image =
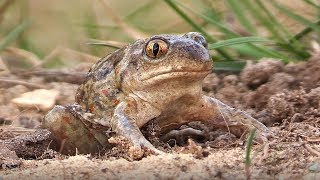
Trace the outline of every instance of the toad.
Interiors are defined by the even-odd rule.
[[[146,148],[157,153],[160,153],[141,133],[140,128],[151,120],[161,128],[161,132],[165,133],[191,121],[201,121],[211,126],[227,129],[236,136],[240,136],[244,133],[248,133],[251,128],[256,128],[256,138],[265,142],[268,130],[263,124],[253,118],[245,112],[233,108],[212,97],[207,96],[202,94],[202,81],[212,70],[213,63],[209,54],[206,40],[199,32],[190,32],[182,36],[172,35],[156,35],[144,40],[138,40],[101,59],[91,67],[83,84],[78,88],[75,99],[75,104],[64,106],[56,106],[44,117],[43,126],[51,131],[55,139],[67,149],[76,149],[81,153],[97,152],[99,149],[111,147],[108,138],[112,133],[125,137],[136,148]]]

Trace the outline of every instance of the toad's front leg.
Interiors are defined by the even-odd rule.
[[[140,113],[136,111],[138,105],[135,103],[125,102],[121,102],[116,108],[114,112],[114,114],[112,118],[111,123],[112,130],[116,132],[119,135],[121,135],[125,137],[133,146],[140,149],[141,148],[146,148],[158,154],[161,154],[162,152],[158,150],[144,137],[139,128],[138,124],[144,124],[142,123],[138,123],[142,121],[148,122],[149,118],[144,116],[144,114],[149,114],[146,112],[140,111]],[[143,114],[140,116],[138,115]]]
[[[228,130],[235,135],[239,137],[243,135],[248,133],[252,127],[256,129],[255,139],[263,143],[266,143],[269,132],[268,128],[263,124],[255,119],[245,112],[231,107],[214,98],[206,96],[203,96],[202,101],[202,114],[204,120],[217,127],[221,127]]]

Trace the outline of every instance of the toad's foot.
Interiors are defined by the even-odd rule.
[[[96,125],[92,128],[93,124],[88,120],[88,117],[85,112],[81,110],[80,106],[76,105],[70,105],[65,107],[61,106],[55,106],[44,118],[43,123],[43,127],[51,131],[54,138],[60,146],[57,150],[65,154],[75,154],[76,151],[80,153],[93,153],[101,151],[104,147],[111,146],[107,141],[107,137],[105,132],[109,127],[105,127]]]
[[[133,146],[134,148],[143,149],[145,151],[150,151],[158,155],[163,154],[165,153],[157,149],[147,140],[143,137],[143,138],[136,137],[132,137],[131,140],[132,144],[133,142]]]
[[[115,112],[112,118],[111,122],[112,130],[116,132],[118,135],[122,135],[123,136],[132,144],[135,149],[146,149],[150,150],[156,154],[163,154],[163,152],[157,149],[144,137],[139,128],[133,119],[135,119],[134,115],[131,114],[131,111],[128,110],[127,105],[124,101],[123,103],[121,103],[116,107]]]
[[[218,127],[221,127],[228,130],[236,136],[240,137],[244,134],[248,134],[251,129],[256,129],[255,138],[258,142],[263,143],[268,143],[268,136],[270,136],[270,132],[268,128],[263,124],[255,119],[245,112],[228,106],[220,101],[212,97],[204,96],[204,105],[205,103],[204,109],[210,117],[206,120],[211,124]]]

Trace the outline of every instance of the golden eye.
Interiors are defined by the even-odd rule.
[[[149,42],[146,47],[146,55],[151,58],[158,58],[166,54],[168,50],[168,45],[165,41],[161,40],[153,40]]]

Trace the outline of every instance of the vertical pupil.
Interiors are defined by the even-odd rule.
[[[158,43],[154,43],[153,48],[153,53],[155,57],[156,57],[159,51],[159,44]]]

